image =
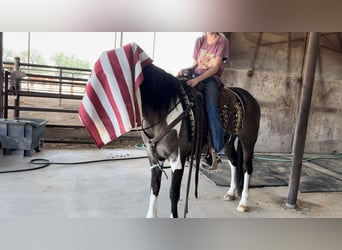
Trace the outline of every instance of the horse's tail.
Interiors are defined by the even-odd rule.
[[[245,172],[243,168],[243,150],[241,142],[239,138],[237,138],[237,147],[236,152],[237,150],[236,167],[236,173],[237,191],[237,195],[240,196],[242,192],[244,183],[244,172]]]

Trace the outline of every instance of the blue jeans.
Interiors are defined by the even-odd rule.
[[[203,81],[203,90],[205,105],[211,131],[213,143],[214,148],[216,153],[220,151],[224,148],[224,134],[221,117],[220,117],[218,104],[219,94],[219,86],[215,79],[210,77]]]

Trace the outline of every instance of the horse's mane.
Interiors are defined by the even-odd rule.
[[[143,69],[143,73],[144,79],[140,87],[142,104],[143,114],[146,118],[147,112],[152,112],[160,118],[166,115],[172,107],[176,102],[179,97],[180,91],[180,87],[179,80],[175,77],[158,67],[153,64],[147,66]]]

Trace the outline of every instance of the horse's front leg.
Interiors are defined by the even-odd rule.
[[[184,158],[184,163],[181,163],[179,151],[178,154],[176,161],[170,161],[172,172],[172,177],[170,191],[171,209],[171,213],[170,217],[173,218],[178,218],[178,204],[180,197],[181,184],[184,170],[184,166],[185,160]]]
[[[161,183],[161,179],[162,173],[161,169],[157,167],[153,167],[151,170],[151,190],[149,206],[146,218],[155,218],[157,217],[158,201],[158,197],[160,189]]]
[[[183,173],[183,169],[176,169],[172,174],[172,180],[170,190],[171,209],[171,213],[170,217],[173,218],[178,218],[178,203],[180,198],[180,194],[181,184]]]

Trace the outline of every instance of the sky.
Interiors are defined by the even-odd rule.
[[[153,59],[155,64],[169,72],[175,74],[182,68],[191,66],[193,49],[196,37],[200,36],[202,32],[30,32],[4,32],[3,43],[4,49],[13,50],[19,53],[30,46],[31,50],[35,50],[39,51],[49,65],[51,65],[51,56],[58,52],[63,52],[68,55],[73,55],[82,60],[88,61],[90,65],[93,65],[103,51],[109,50],[120,46],[130,42],[135,42]]]

